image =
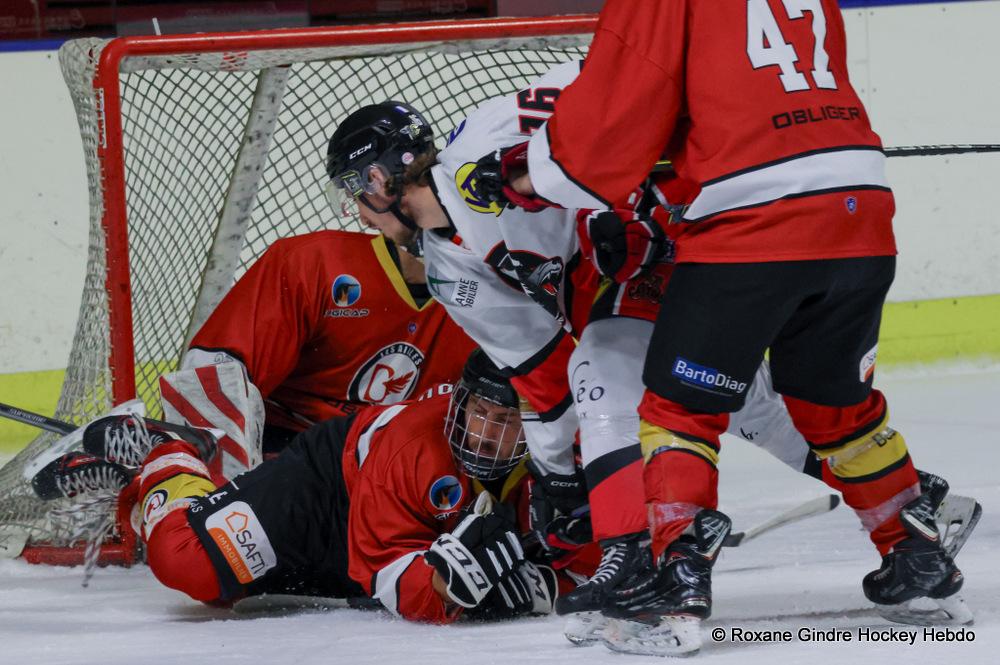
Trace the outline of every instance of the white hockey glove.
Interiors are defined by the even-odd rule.
[[[509,619],[525,615],[546,615],[552,612],[558,592],[558,581],[555,571],[550,567],[525,561],[516,570],[499,581],[494,588],[477,607],[467,612],[467,616],[475,620],[484,621]]]
[[[511,573],[524,559],[524,554],[517,532],[512,509],[502,504],[493,505],[492,497],[486,492],[482,492],[469,513],[458,525],[453,532],[439,536],[424,556],[425,561],[436,570],[446,583],[448,596],[456,603],[466,608],[476,607],[503,577]]]

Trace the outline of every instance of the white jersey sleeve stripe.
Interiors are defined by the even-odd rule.
[[[705,185],[686,211],[682,219],[687,222],[695,222],[731,210],[762,205],[788,197],[853,188],[889,188],[885,172],[885,156],[879,149],[854,149],[833,151],[807,155],[737,175]]]
[[[377,572],[373,586],[373,598],[379,600],[393,615],[400,616],[399,604],[399,580],[415,559],[424,554],[424,549],[405,554]]]
[[[556,160],[551,153],[548,131],[548,122],[534,133],[529,142],[528,155],[528,170],[535,192],[543,198],[567,208],[604,209],[610,205],[575,182]]]
[[[407,404],[399,404],[388,408],[379,415],[366,429],[359,438],[357,449],[357,459],[359,470],[364,463],[370,451],[371,441],[373,435],[406,408]]]

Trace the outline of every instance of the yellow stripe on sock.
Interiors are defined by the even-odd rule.
[[[716,451],[705,443],[685,438],[669,430],[641,419],[639,436],[644,462],[648,464],[652,458],[661,453],[673,450],[683,450],[695,453],[714,465],[718,465],[718,455]]]

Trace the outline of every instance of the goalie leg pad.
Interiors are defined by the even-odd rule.
[[[220,364],[182,370],[161,376],[160,383],[165,421],[216,429],[225,433],[219,440],[221,451],[221,472],[227,480],[259,464],[262,459],[262,437],[264,422],[264,405],[259,391],[248,379],[242,364],[234,361]]]

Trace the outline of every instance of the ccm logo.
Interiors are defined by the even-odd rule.
[[[360,155],[367,151],[373,147],[373,143],[370,143],[356,150],[349,155],[348,160],[354,159]]]

